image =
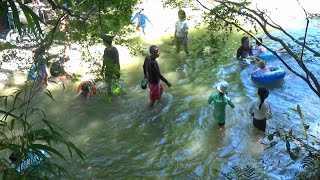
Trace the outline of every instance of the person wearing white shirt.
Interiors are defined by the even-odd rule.
[[[272,117],[271,109],[269,103],[266,102],[266,100],[267,96],[268,98],[269,92],[266,88],[258,88],[258,91],[259,99],[254,100],[250,107],[249,112],[253,117],[253,126],[258,129],[265,132],[266,126],[266,120]]]
[[[185,20],[186,20],[186,15],[185,11],[181,10],[179,10],[178,13],[179,20],[176,22],[175,26],[175,30],[174,39],[176,47],[176,52],[179,53],[180,51],[181,45],[183,45],[185,52],[188,56],[189,53],[188,48],[188,29],[189,29],[188,25]]]

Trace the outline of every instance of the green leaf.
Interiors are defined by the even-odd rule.
[[[25,11],[32,16],[33,20],[37,27],[38,31],[37,33],[41,34],[40,35],[42,34],[42,30],[39,22],[40,22],[44,23],[41,18],[38,17],[29,7],[24,4],[19,2],[20,7],[24,9],[24,11]]]
[[[8,96],[6,96],[4,100],[5,109],[6,107],[7,109],[8,100]]]
[[[273,140],[273,134],[269,134],[268,136],[268,140],[271,141]]]
[[[303,120],[303,115],[301,109],[299,105],[297,105],[297,111],[301,119]],[[303,121],[303,123],[304,123],[304,122]]]
[[[11,116],[11,117],[19,119],[19,117],[13,114],[10,113],[15,110],[15,108],[9,111],[0,110],[0,114],[5,114],[5,117],[3,118],[7,119],[7,116]]]
[[[15,25],[17,28],[20,35],[22,34],[21,27],[21,25],[18,11],[14,1],[8,1],[10,4],[11,10],[12,8],[13,17]]]
[[[49,97],[54,101],[55,101],[53,97],[51,92],[49,91],[51,90],[46,89],[45,94],[47,94],[48,98]]]
[[[276,145],[278,143],[276,141],[272,141],[270,144],[270,147],[272,147]]]
[[[31,16],[24,6],[21,6],[22,9],[24,13],[28,23],[28,26],[35,35],[36,35],[35,26],[35,24]]]
[[[18,91],[14,98],[13,107],[15,107],[15,104],[19,96],[22,91]]]
[[[10,128],[9,126],[10,130],[11,131],[12,131],[15,123],[15,119],[12,119],[10,123]]]
[[[299,158],[299,157],[292,152],[289,152],[289,155],[292,160],[295,160]]]
[[[65,161],[68,162],[65,158],[60,152],[53,148],[49,146],[40,144],[33,144],[29,147],[34,150],[38,149],[43,150],[49,153],[50,155],[50,152],[53,153],[58,156]]]

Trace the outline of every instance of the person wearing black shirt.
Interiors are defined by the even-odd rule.
[[[111,94],[111,86],[112,80],[119,80],[120,78],[120,68],[119,53],[116,47],[112,45],[112,41],[113,37],[109,36],[103,36],[102,38],[105,46],[103,57],[103,63],[101,71],[101,75],[105,74],[104,75],[104,76],[108,85],[108,93]]]
[[[156,60],[156,58],[158,58],[160,54],[159,49],[159,47],[155,45],[152,45],[149,50],[151,55],[146,57],[143,66],[143,70],[145,78],[147,78],[148,82],[148,87],[150,90],[150,96],[149,94],[150,102],[149,107],[152,108],[155,102],[155,101],[160,99],[163,92],[163,87],[159,80],[161,80],[166,83],[169,88],[171,84],[171,83],[163,77],[164,76],[160,73],[160,69],[158,64]]]

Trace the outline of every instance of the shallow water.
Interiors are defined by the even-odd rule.
[[[286,69],[287,74],[283,80],[276,83],[266,84],[259,84],[251,81],[250,74],[257,66],[250,65],[244,69],[240,68],[236,61],[230,60],[215,67],[207,65],[201,65],[201,59],[186,59],[184,55],[161,54],[159,61],[161,69],[165,77],[173,84],[171,88],[165,87],[165,92],[161,100],[157,102],[153,110],[147,110],[148,98],[148,91],[140,89],[139,82],[142,72],[142,65],[143,58],[136,60],[137,68],[127,68],[122,85],[126,94],[114,97],[111,104],[103,101],[103,96],[99,95],[90,101],[75,97],[77,83],[65,82],[65,90],[61,84],[51,84],[51,90],[57,102],[51,102],[47,96],[40,96],[35,100],[38,105],[46,110],[48,117],[73,135],[71,139],[86,155],[85,163],[78,158],[71,159],[71,164],[65,166],[79,179],[106,179],[110,178],[131,179],[138,179],[147,177],[156,178],[162,177],[167,178],[209,179],[213,177],[224,178],[220,175],[215,174],[212,168],[221,169],[224,173],[231,171],[231,166],[251,165],[267,173],[272,179],[292,179],[295,171],[300,170],[299,161],[292,161],[285,149],[285,145],[280,143],[274,147],[267,150],[268,145],[261,144],[261,142],[268,142],[264,136],[253,129],[251,119],[248,110],[250,103],[256,96],[257,86],[265,86],[271,91],[267,101],[271,103],[273,118],[268,123],[267,132],[272,132],[276,128],[283,127],[287,129],[300,126],[300,120],[297,114],[289,109],[300,105],[305,116],[305,122],[311,126],[310,131],[319,131],[319,125],[316,118],[320,116],[319,105],[319,98],[307,87],[306,83],[285,68],[279,60],[266,61],[267,65],[280,66]],[[211,107],[207,104],[207,100],[217,83],[224,80],[230,83],[230,89],[228,94],[236,105],[235,109],[227,108],[227,117],[225,129],[221,129],[214,124]],[[313,72],[319,72],[320,65],[318,61],[306,61],[307,66],[314,70]],[[294,60],[285,55],[285,60],[290,66],[298,68]],[[319,37],[316,24],[310,33],[314,33],[314,37]],[[266,40],[266,44],[277,48],[278,45]],[[318,48],[317,44],[313,43],[312,46]],[[311,53],[307,53],[307,57],[311,57]],[[204,77],[203,72],[207,73]],[[288,113],[290,118],[288,122]]]

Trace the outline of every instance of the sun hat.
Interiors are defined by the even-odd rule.
[[[261,59],[258,63],[259,68],[264,68],[265,66],[265,62],[262,60]]]
[[[217,86],[218,91],[222,93],[224,93],[228,92],[228,87],[229,87],[228,83],[225,82],[221,83],[221,84]]]

